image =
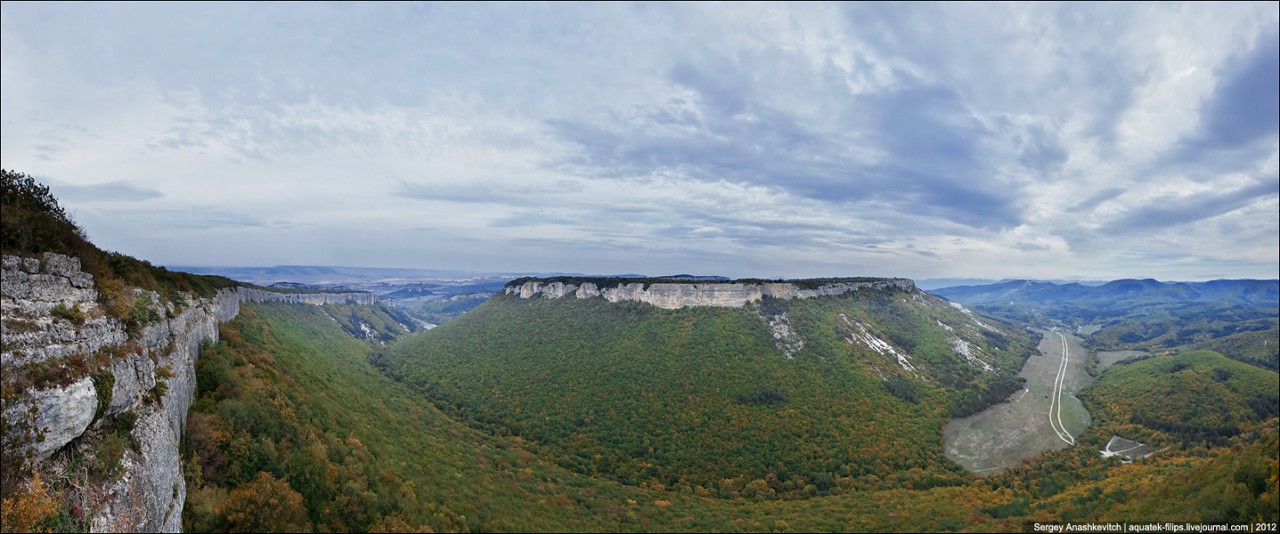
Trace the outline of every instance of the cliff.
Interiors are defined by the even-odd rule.
[[[344,304],[348,303],[364,305],[371,305],[375,304],[377,297],[372,293],[353,292],[343,293],[282,293],[240,286],[236,288],[236,294],[240,302],[282,302],[315,305],[338,304]]]
[[[0,337],[3,341],[0,359],[7,387],[18,394],[6,397],[4,417],[44,434],[29,445],[34,462],[62,462],[53,454],[69,446],[85,454],[86,443],[121,428],[114,422],[121,419],[133,422],[126,431],[137,446],[120,457],[118,477],[81,481],[88,526],[94,531],[179,532],[186,490],[179,459],[181,436],[196,389],[195,365],[202,343],[217,341],[219,324],[237,316],[242,302],[272,301],[320,305],[339,303],[373,304],[377,297],[368,293],[277,293],[246,287],[226,288],[205,299],[188,293],[176,305],[152,291],[132,289],[132,315],[146,319],[131,326],[103,309],[93,277],[82,271],[79,259],[45,252],[40,258],[3,257],[0,289]]]
[[[637,301],[668,309],[702,306],[739,307],[766,297],[782,299],[811,298],[822,296],[834,296],[865,289],[896,289],[913,292],[915,286],[912,280],[900,278],[887,278],[870,281],[836,282],[809,288],[790,282],[677,284],[673,283],[623,283],[605,288],[589,281],[578,284],[559,282],[528,281],[516,286],[508,286],[504,293],[517,295],[521,298],[560,298],[570,295],[580,299],[600,297],[612,302]]]

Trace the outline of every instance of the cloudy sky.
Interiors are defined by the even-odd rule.
[[[914,277],[1152,278],[1190,280],[1229,277],[1275,278],[1280,267],[1280,8],[1275,2],[1227,4],[907,4],[541,4],[62,4],[4,2],[2,9],[2,166],[45,180],[98,245],[168,265],[345,265],[479,270],[760,276],[894,275]]]

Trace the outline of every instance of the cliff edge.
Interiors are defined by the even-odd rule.
[[[914,281],[903,278],[886,278],[882,279],[859,279],[816,284],[804,284],[796,282],[746,282],[689,284],[660,282],[647,284],[639,282],[608,284],[607,279],[596,282],[583,281],[577,284],[570,282],[532,280],[506,286],[504,293],[526,299],[536,297],[561,298],[571,295],[580,299],[600,297],[612,302],[637,301],[668,309],[674,309],[700,306],[741,307],[768,297],[782,299],[813,298],[821,296],[835,296],[861,290],[897,289],[910,292],[915,289]]]
[[[4,256],[0,265],[0,341],[0,365],[4,369],[6,393],[4,403],[6,454],[26,458],[32,465],[48,462],[74,477],[74,463],[104,465],[109,475],[96,480],[86,468],[78,506],[90,531],[179,532],[186,494],[179,454],[182,433],[196,390],[195,363],[204,344],[218,341],[218,324],[238,316],[241,302],[283,302],[303,304],[373,304],[377,297],[369,293],[278,293],[240,286],[219,289],[210,298],[187,293],[176,296],[135,288],[114,288],[128,303],[126,320],[108,306],[122,297],[104,298],[93,276],[83,271],[79,258],[47,252],[35,257]],[[114,437],[133,444],[112,458],[97,445]],[[55,455],[66,448],[71,454]]]

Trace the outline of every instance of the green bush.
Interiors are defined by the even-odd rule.
[[[98,403],[93,420],[96,421],[100,419],[109,407],[113,399],[113,390],[115,382],[115,377],[110,371],[104,369],[90,375],[93,385],[94,385]]]
[[[51,311],[53,315],[69,321],[78,326],[82,326],[86,318],[84,314],[77,305],[68,306],[59,302]]]
[[[93,451],[94,455],[89,467],[91,474],[109,480],[118,479],[123,473],[122,459],[125,453],[125,448],[131,446],[129,436],[120,432],[112,432],[95,445]]]

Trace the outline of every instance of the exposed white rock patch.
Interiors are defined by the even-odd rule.
[[[778,349],[782,351],[787,359],[793,359],[793,355],[804,347],[804,342],[790,327],[789,321],[785,313],[776,315],[766,317],[766,318],[771,329],[774,341]]]
[[[999,329],[984,322],[974,316],[973,320],[976,325],[986,330],[996,333],[1002,333]]]
[[[980,350],[967,341],[957,336],[948,337],[948,342],[957,353],[963,355],[971,366],[977,367],[989,372],[994,368],[977,356]]]
[[[855,338],[882,355],[888,354],[896,358],[900,366],[905,370],[913,373],[917,372],[907,356],[897,351],[893,346],[870,333],[865,326],[860,323],[856,325],[859,329],[862,335],[855,334]]]
[[[943,328],[949,332],[954,332],[954,328],[941,322],[942,321],[934,319],[936,320],[935,321],[938,325],[939,326]]]
[[[821,286],[815,289],[803,289],[791,283],[767,283],[755,284],[727,283],[719,284],[633,283],[601,288],[594,283],[586,282],[579,286],[557,282],[530,281],[520,285],[505,288],[504,292],[527,299],[535,297],[560,298],[570,295],[580,299],[600,297],[612,302],[629,301],[639,301],[667,309],[674,309],[701,306],[740,307],[768,296],[781,299],[808,298],[823,296],[835,296],[864,289],[897,289],[914,292],[914,282],[908,279],[894,278],[865,282],[835,283]]]
[[[920,376],[916,368],[911,362],[908,356],[898,351],[890,344],[874,335],[860,322],[851,320],[843,314],[838,315],[848,324],[855,327],[859,331],[853,332],[849,340],[850,343],[861,343],[879,354],[893,357],[904,370],[919,378]]]
[[[964,313],[970,317],[971,321],[979,327],[995,333],[999,333],[1004,334],[999,329],[984,322],[977,317],[971,310],[959,303],[948,301],[948,304]]]

